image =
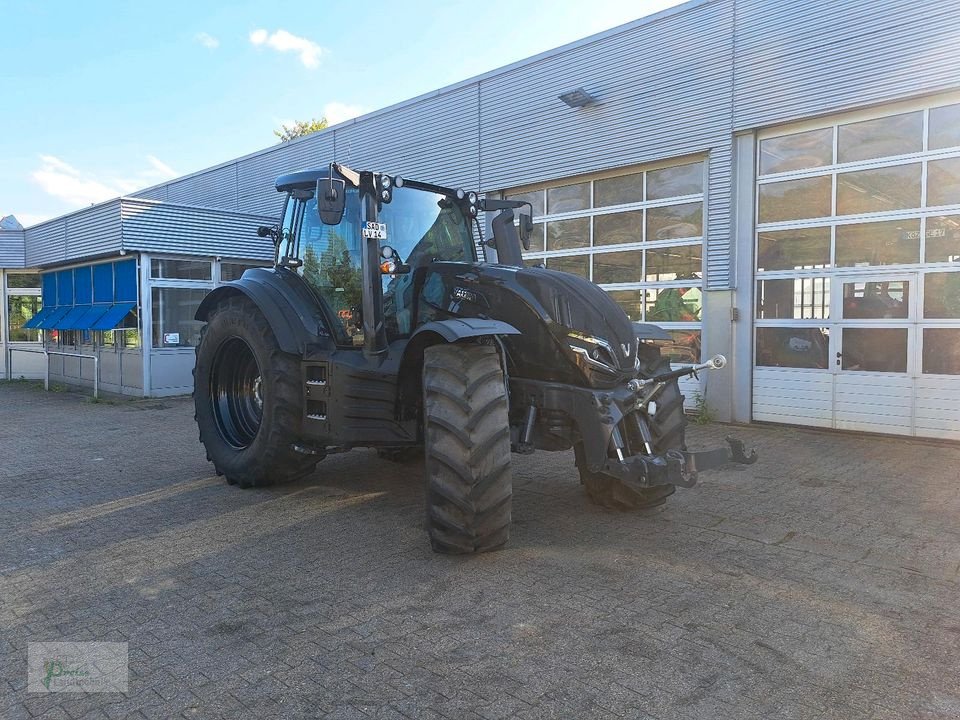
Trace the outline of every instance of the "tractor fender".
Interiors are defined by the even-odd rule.
[[[398,387],[400,406],[405,407],[411,402],[418,403],[421,387],[421,375],[420,370],[425,349],[432,345],[443,343],[454,343],[465,339],[503,335],[519,335],[520,331],[508,323],[498,320],[475,318],[452,318],[427,323],[416,330],[411,336],[404,349],[398,376],[399,380]]]
[[[195,315],[196,320],[206,321],[212,311],[222,300],[239,295],[248,298],[263,314],[270,326],[282,351],[291,354],[304,355],[308,343],[314,343],[320,338],[329,338],[329,333],[317,302],[305,288],[297,287],[300,278],[284,278],[280,272],[269,269],[253,269],[246,271],[241,279],[227,283],[213,290],[202,301]]]

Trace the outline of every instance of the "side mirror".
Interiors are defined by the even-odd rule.
[[[317,180],[316,195],[318,212],[323,225],[339,225],[344,214],[346,197],[345,181],[341,179],[329,178],[322,178]]]

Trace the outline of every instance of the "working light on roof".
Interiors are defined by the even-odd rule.
[[[574,90],[561,94],[558,98],[571,108],[585,107],[596,102],[596,98],[581,87]]]

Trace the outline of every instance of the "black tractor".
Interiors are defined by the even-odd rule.
[[[241,279],[217,288],[204,299],[195,317],[206,322],[196,352],[194,399],[201,440],[217,472],[242,488],[266,486],[308,475],[326,455],[359,447],[373,447],[386,457],[400,460],[424,454],[429,534],[434,551],[468,553],[497,549],[508,541],[511,518],[511,454],[573,449],[581,480],[590,499],[611,509],[645,508],[663,503],[677,486],[692,487],[699,471],[731,461],[752,462],[737,441],[713,451],[688,453],[684,441],[686,420],[677,378],[725,363],[722,357],[674,371],[655,343],[671,339],[660,327],[635,323],[595,284],[570,274],[524,265],[521,248],[531,232],[530,214],[518,213],[522,202],[479,198],[477,194],[331,164],[328,169],[284,175],[275,184],[287,196],[280,226],[259,228],[276,243],[276,267],[247,270]],[[495,212],[490,240],[483,242],[480,212]],[[478,260],[489,248],[496,249],[496,263]]]

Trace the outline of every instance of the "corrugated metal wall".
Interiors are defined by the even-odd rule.
[[[24,247],[24,231],[0,231],[0,268],[21,268],[25,267]]]
[[[275,250],[270,239],[259,237],[256,232],[258,225],[275,223],[276,218],[222,211],[214,209],[189,207],[136,199],[124,199],[122,203],[123,249],[162,253],[232,257],[265,260],[272,260]]]
[[[78,259],[95,255],[113,254],[119,251],[121,235],[120,220],[120,199],[116,199],[25,229],[25,260],[28,267],[33,267]]]
[[[929,0],[922,2],[899,0],[810,0],[786,2],[763,0],[737,0],[736,62],[735,71],[735,129],[750,129],[797,119],[957,88],[960,83],[960,5],[954,0]]]

